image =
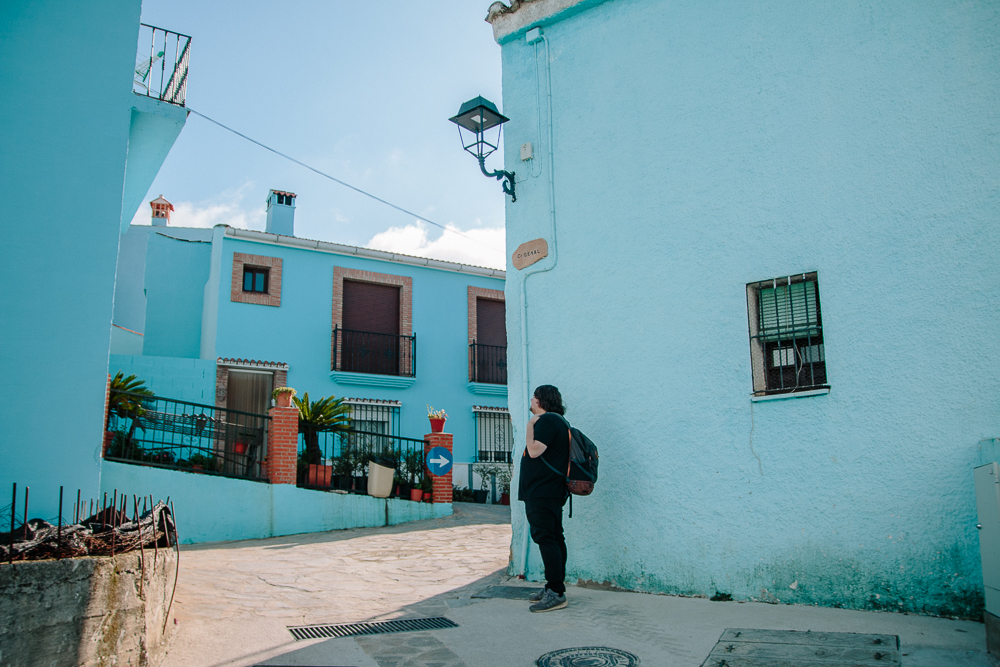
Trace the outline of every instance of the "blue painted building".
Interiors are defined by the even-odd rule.
[[[448,411],[447,431],[454,434],[455,485],[480,486],[468,464],[501,450],[504,461],[510,453],[510,424],[506,409],[506,340],[503,271],[298,238],[294,236],[295,193],[271,189],[267,198],[267,230],[259,233],[220,225],[211,230],[179,228],[168,225],[132,226],[122,237],[114,326],[121,346],[112,349],[109,371],[138,375],[160,396],[232,409],[238,405],[252,412],[267,412],[272,387],[287,385],[314,399],[330,395],[347,398],[356,409],[357,429],[384,429],[402,437],[421,438],[429,431],[426,404]],[[169,203],[153,201],[154,223],[168,216]]]
[[[546,382],[562,388],[570,419],[602,447],[601,479],[593,496],[578,500],[568,524],[569,576],[645,591],[836,606],[977,617],[983,604],[972,473],[981,440],[1000,434],[1000,270],[997,266],[1000,97],[1000,15],[992,2],[731,3],[652,0],[537,0],[491,6],[489,19],[502,49],[506,169],[517,173],[517,203],[507,203],[507,238],[511,248],[541,236],[548,243],[548,257],[520,271],[508,266],[509,398],[515,431],[522,434],[529,390]],[[540,558],[529,542],[522,507],[515,502],[512,572],[540,577]]]
[[[5,194],[0,219],[4,232],[0,278],[5,287],[0,298],[0,374],[5,380],[0,409],[0,505],[8,505],[13,482],[31,487],[30,516],[56,517],[59,485],[65,486],[67,497],[80,489],[84,497],[96,497],[99,488],[105,393],[118,240],[122,226],[128,224],[183,125],[188,49],[182,60],[164,52],[171,66],[156,69],[185,77],[156,81],[135,82],[155,34],[166,34],[140,24],[140,0],[70,3],[42,0],[34,3],[11,2],[0,4],[0,180]]]

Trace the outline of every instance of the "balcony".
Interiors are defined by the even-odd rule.
[[[185,106],[191,43],[191,37],[145,24],[140,24],[139,47],[133,81],[133,92],[181,107]]]
[[[476,383],[507,385],[507,346],[484,345],[473,342],[469,347],[470,351],[470,382]]]
[[[342,329],[335,325],[333,332],[333,354],[331,370],[331,379],[340,384],[355,384],[401,388],[409,387],[415,381],[416,335],[407,336]]]

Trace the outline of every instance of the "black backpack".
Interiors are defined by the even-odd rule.
[[[567,489],[570,494],[570,519],[572,515],[572,495],[588,496],[592,493],[598,477],[599,456],[597,447],[589,438],[578,429],[571,427],[568,421],[563,416],[559,415],[568,429],[569,439],[569,458],[565,475]],[[548,462],[542,455],[541,459],[552,471],[560,475],[564,475]]]

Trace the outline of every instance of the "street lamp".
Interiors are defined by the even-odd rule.
[[[477,158],[481,169],[484,175],[498,180],[507,179],[502,183],[503,191],[512,196],[512,202],[516,202],[514,172],[499,170],[488,172],[485,168],[485,158],[498,148],[500,137],[500,126],[509,120],[499,112],[494,104],[480,95],[462,105],[457,115],[449,119],[458,126],[460,138],[464,149]],[[496,127],[495,139],[491,142],[487,138],[487,132]],[[463,128],[472,134],[468,141],[462,132]]]

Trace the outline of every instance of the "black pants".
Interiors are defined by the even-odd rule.
[[[542,498],[525,500],[526,517],[529,524],[531,538],[538,545],[544,565],[547,588],[560,595],[565,593],[565,580],[567,556],[567,549],[562,526],[562,509],[566,502],[565,498]]]

